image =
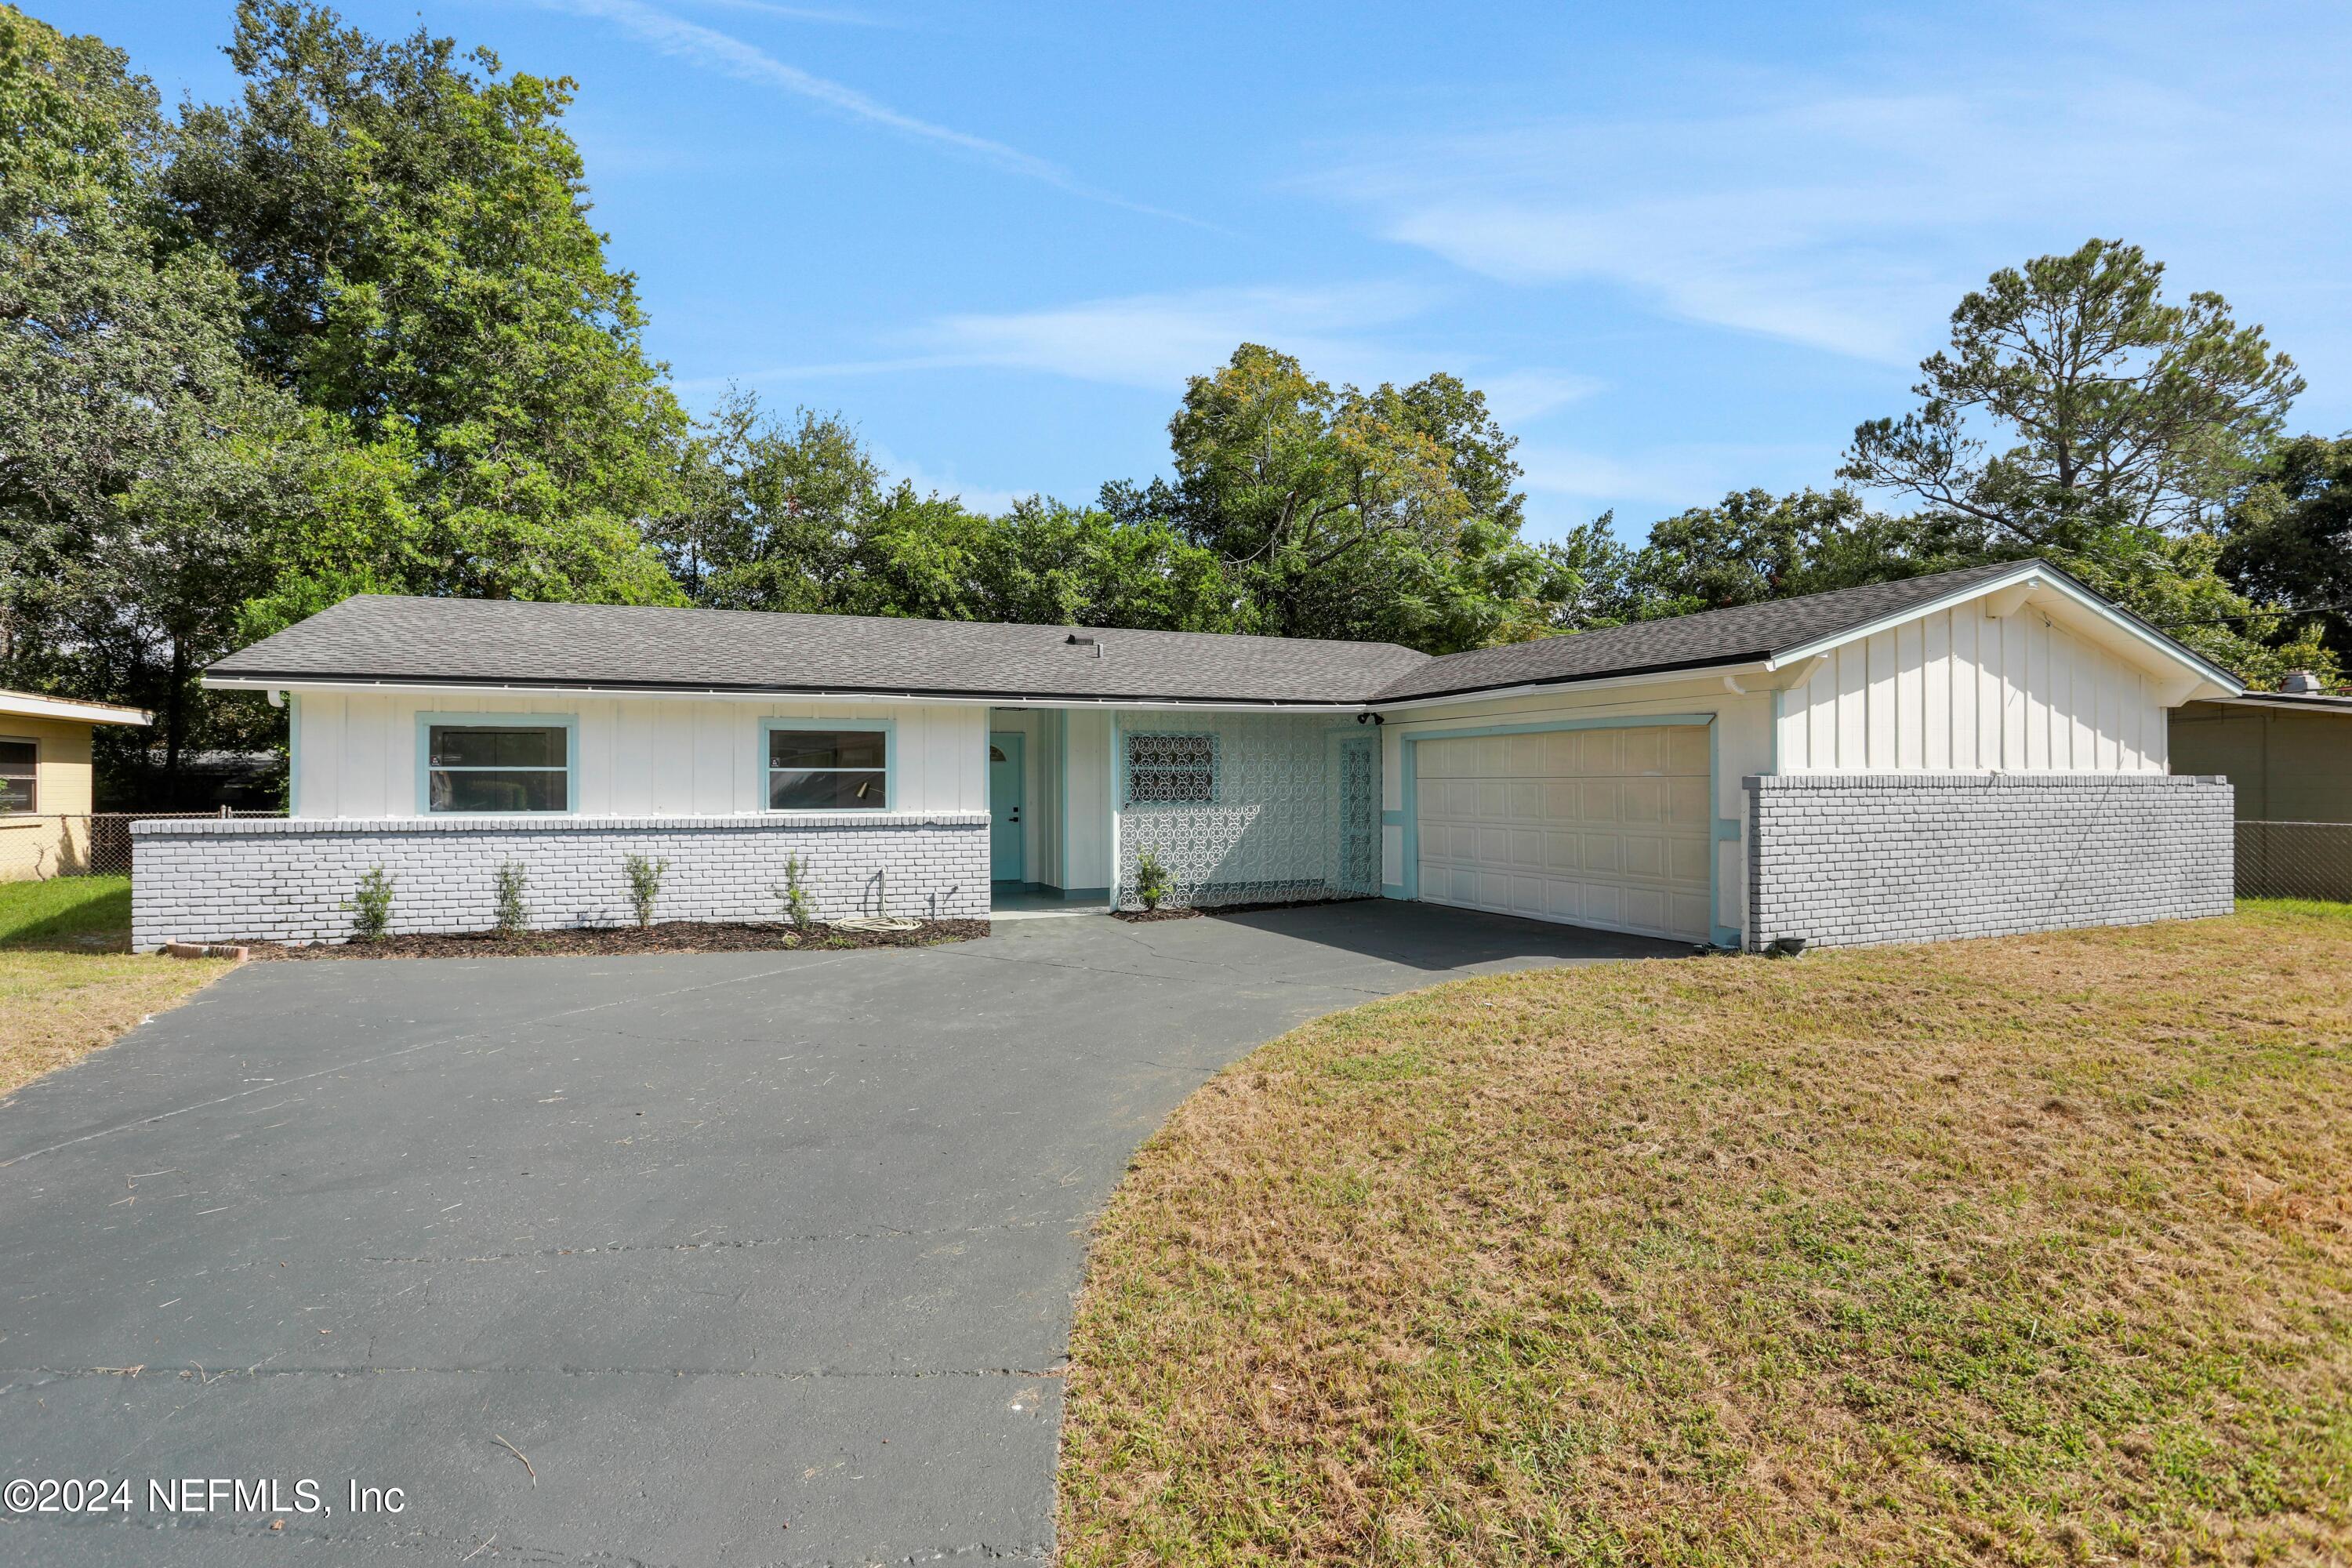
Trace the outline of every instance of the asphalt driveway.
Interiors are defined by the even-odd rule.
[[[989,940],[922,950],[621,958],[257,964],[0,1107],[0,1478],[106,1479],[100,1512],[0,1516],[0,1563],[877,1563],[1049,1552],[1062,1356],[1087,1226],[1140,1141],[1207,1075],[1307,1016],[1466,973],[1686,951],[1665,943],[1386,901],[1241,917],[1130,925],[1099,918],[1003,923]],[[351,1485],[385,1489],[383,1508],[353,1513]],[[276,1482],[276,1500],[201,1484]]]

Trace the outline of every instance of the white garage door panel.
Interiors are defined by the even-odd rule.
[[[1416,746],[1420,896],[1432,902],[1702,942],[1711,934],[1708,859],[1712,842],[1706,729],[1697,726],[1641,726],[1419,742]]]

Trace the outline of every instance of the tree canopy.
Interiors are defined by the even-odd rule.
[[[166,113],[119,49],[50,27],[0,3],[0,683],[142,704],[161,713],[159,759],[141,736],[106,738],[116,800],[170,805],[187,750],[271,742],[283,721],[250,698],[204,693],[195,674],[218,654],[360,591],[526,597],[1386,639],[1439,653],[2040,553],[2261,686],[2298,667],[2335,677],[2352,629],[2352,437],[2287,436],[2297,368],[2213,292],[2167,299],[2163,266],[2115,239],[2000,270],[1953,311],[1948,346],[1922,362],[1913,410],[1858,426],[1831,489],[1738,489],[1621,541],[1609,516],[1529,541],[1516,442],[1473,385],[1441,371],[1406,385],[1335,385],[1276,347],[1247,342],[1185,384],[1170,420],[1167,474],[1104,484],[1090,506],[1034,496],[992,516],[891,478],[845,416],[801,408],[780,417],[740,392],[692,420],[648,350],[635,279],[608,262],[580,153],[563,126],[574,89],[425,31],[378,39],[308,0],[241,0],[226,52],[243,83],[236,101]]]
[[[2041,554],[2208,656],[2265,685],[2292,667],[2332,662],[2316,637],[2237,592],[2218,572],[2222,510],[2264,463],[2304,384],[2290,357],[2273,349],[2259,326],[2240,326],[2219,293],[2195,291],[2180,305],[2163,298],[2163,265],[2121,241],[2093,239],[2074,252],[2001,269],[1963,299],[1951,317],[1949,346],[1921,362],[1916,410],[1858,426],[1839,477],[1911,499],[1923,508],[1913,529],[1955,560]]]

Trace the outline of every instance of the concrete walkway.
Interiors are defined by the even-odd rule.
[[[1136,925],[1096,918],[1009,924],[990,940],[923,950],[671,957],[255,964],[0,1109],[0,1476],[129,1479],[127,1511],[0,1518],[0,1563],[850,1563],[1049,1552],[1061,1364],[1086,1232],[1137,1144],[1202,1079],[1256,1044],[1310,1016],[1468,973],[1685,952],[1664,943],[1398,903]],[[192,1478],[277,1481],[275,1504],[165,1512],[149,1487]],[[352,1483],[400,1491],[401,1511],[351,1511]],[[303,1511],[301,1480],[329,1511]]]

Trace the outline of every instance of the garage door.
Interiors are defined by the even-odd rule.
[[[1647,934],[1706,941],[1711,933],[1708,863],[1712,845],[1707,731],[1701,725],[1571,730],[1519,735],[1423,740],[1415,744],[1419,897],[1449,905]]]

